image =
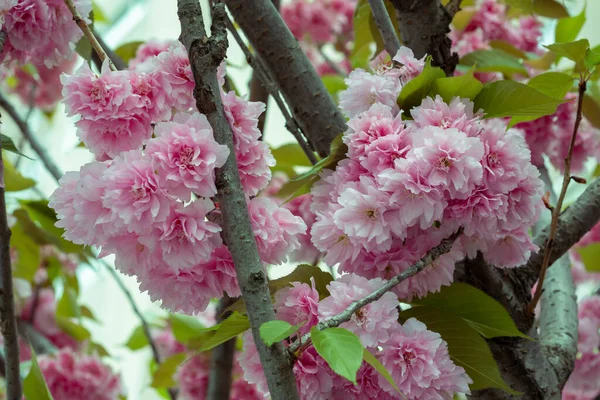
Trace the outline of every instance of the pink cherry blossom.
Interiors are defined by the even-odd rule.
[[[108,366],[102,364],[100,360],[92,356],[78,354],[64,348],[53,356],[45,355],[39,356],[39,365],[50,392],[55,399],[74,400],[86,399],[105,400],[117,400],[121,390],[119,377],[112,372]]]
[[[311,285],[298,282],[291,282],[291,287],[286,287],[275,292],[275,300],[274,307],[277,313],[277,319],[285,321],[293,325],[296,325],[304,322],[304,324],[299,330],[299,334],[302,335],[308,332],[310,328],[318,323],[318,312],[319,294],[315,287],[314,278],[311,278]]]
[[[344,80],[348,88],[339,93],[339,105],[343,113],[348,117],[352,117],[369,109],[373,104],[378,103],[389,106],[396,112],[398,108],[396,101],[401,89],[400,81],[386,76],[373,75],[363,69],[357,68],[350,73],[349,77]]]
[[[256,197],[248,202],[248,209],[260,256],[263,261],[270,264],[282,264],[287,258],[288,253],[297,249],[300,245],[297,236],[306,232],[306,225],[300,217],[294,215],[287,209],[280,207],[270,199],[260,197]]]
[[[476,136],[481,132],[480,113],[474,114],[473,110],[474,104],[466,99],[461,99],[455,96],[449,104],[445,103],[438,94],[434,99],[430,97],[426,97],[422,102],[420,106],[413,108],[410,113],[414,120],[413,124],[419,128],[434,126],[446,129],[451,128],[455,128],[463,132],[470,137]]]
[[[346,379],[339,376],[334,376],[334,381],[333,400],[360,400],[367,399],[390,400],[398,398],[384,390],[379,383],[379,372],[375,370],[372,366],[363,361],[361,366],[357,373],[357,386]]]
[[[456,393],[470,393],[468,384],[472,382],[462,367],[458,367],[452,362],[448,353],[447,344],[438,334],[428,330],[424,324],[414,318],[410,318],[400,327],[391,332],[388,341],[383,344],[383,349],[379,354],[379,359],[389,372],[401,391],[409,399],[431,399],[450,398]],[[390,393],[394,393],[394,388],[380,375],[379,384]]]
[[[140,65],[147,61],[152,59],[160,54],[160,53],[168,51],[170,46],[174,43],[171,41],[167,41],[149,40],[139,46],[136,51],[135,57],[129,60],[129,69],[138,69]]]
[[[408,47],[402,46],[393,58],[393,60],[401,64],[402,65],[399,69],[400,80],[403,86],[422,72],[425,66],[425,55],[420,59],[416,59],[412,50]]]
[[[179,383],[180,391],[180,397],[184,400],[197,400],[205,399],[208,389],[210,369],[210,358],[204,353],[199,353],[183,364],[178,370],[177,375],[177,379]]]
[[[312,196],[309,194],[305,194],[297,197],[284,204],[283,207],[291,211],[292,214],[299,217],[303,220],[307,227],[306,233],[297,235],[300,246],[288,255],[288,260],[292,262],[312,262],[319,257],[320,251],[311,243],[310,231],[317,217],[312,213],[310,209],[312,201]]]
[[[242,351],[239,357],[239,364],[243,371],[244,379],[249,383],[255,385],[258,392],[263,394],[267,398],[269,391],[257,348],[256,347],[251,331],[246,331],[242,336],[243,344]]]
[[[171,109],[169,105],[168,94],[160,84],[155,73],[140,73],[132,71],[129,74],[130,83],[132,88],[132,97],[136,100],[133,112],[146,117],[153,123],[164,120],[169,119],[171,115]]]
[[[164,359],[171,356],[185,351],[186,350],[185,346],[177,341],[172,331],[172,327],[168,324],[166,327],[152,330],[152,338],[154,343],[161,358]]]
[[[299,395],[301,400],[320,399],[325,399],[330,398],[334,390],[336,390],[333,386],[335,375],[331,370],[324,359],[319,355],[314,347],[312,346],[302,352],[294,364],[293,369],[296,380]]]
[[[157,55],[153,65],[157,68],[155,77],[160,84],[163,90],[169,95],[168,104],[177,109],[183,111],[187,111],[190,109],[195,109],[195,101],[193,95],[193,91],[195,83],[187,52],[182,44],[178,42],[173,42],[167,51],[163,51]]]
[[[216,194],[215,177],[215,169],[223,166],[229,154],[229,150],[226,146],[218,144],[214,139],[212,129],[204,115],[197,113],[192,114],[178,113],[172,122],[157,123],[155,130],[156,138],[151,139],[146,147],[145,151],[152,159],[154,165],[169,191],[185,201],[189,200],[192,193],[205,197],[211,197]]]
[[[350,321],[343,323],[339,326],[357,334],[364,346],[375,347],[387,340],[389,336],[388,332],[391,327],[397,324],[398,314],[398,300],[395,294],[387,292],[378,300],[367,305],[356,312]],[[333,281],[327,286],[330,296],[321,301],[318,308],[320,321],[325,320],[343,311],[354,301],[359,300],[371,293],[383,285],[383,280],[379,278],[368,280],[355,274],[347,274]]]
[[[154,171],[152,164],[148,159],[144,158],[139,151],[132,150],[121,154],[104,173],[104,179],[106,183],[106,187],[102,203],[105,207],[109,209],[125,223],[129,231],[142,233],[153,224],[165,221],[171,210],[172,199],[166,194],[158,177]]]

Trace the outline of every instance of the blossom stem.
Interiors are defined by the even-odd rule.
[[[217,68],[225,56],[228,48],[226,21],[227,14],[223,3],[216,3],[213,8],[212,36],[207,37],[200,5],[197,0],[178,0],[178,14],[181,26],[180,39],[188,52],[196,85],[194,92],[198,111],[206,116],[213,129],[216,141],[230,148],[230,154],[226,163],[216,172],[217,198],[223,216],[222,233],[224,241],[228,245],[235,267],[239,285],[245,302],[255,343],[258,351],[272,400],[298,400],[298,393],[290,359],[281,342],[268,347],[260,337],[259,329],[262,324],[275,319],[266,272],[260,259],[249,216],[244,193],[242,189],[234,148],[232,131],[225,117],[216,72]],[[255,9],[245,4],[246,8]]]
[[[567,156],[565,161],[562,188],[552,214],[552,219],[550,227],[550,231],[545,245],[544,256],[539,277],[538,285],[531,301],[528,307],[528,312],[532,315],[542,294],[544,281],[547,270],[550,264],[550,253],[551,255],[554,240],[557,230],[563,202],[571,179],[570,170],[573,152],[578,131],[582,118],[582,112],[583,100],[587,85],[587,81],[581,78],[578,88],[578,99],[576,117],[572,135]]]
[[[225,0],[229,10],[264,63],[280,90],[299,126],[313,146],[321,156],[329,155],[330,145],[334,138],[347,129],[345,119],[329,94],[314,68],[278,12],[271,0],[253,0],[250,8],[247,0]]]
[[[442,255],[450,251],[455,241],[462,233],[463,229],[461,228],[444,240],[437,246],[431,249],[429,252],[413,265],[404,271],[385,282],[379,289],[359,300],[354,301],[342,312],[326,320],[321,322],[316,326],[318,330],[322,330],[333,327],[337,327],[341,324],[350,320],[356,311],[369,304],[380,299],[386,293],[400,283],[414,276],[429,266],[438,258]],[[310,333],[306,333],[301,339],[289,346],[288,350],[293,354],[299,349],[301,343],[307,344],[310,339]]]
[[[262,85],[271,95],[280,109],[286,121],[286,127],[293,135],[299,144],[309,160],[313,165],[317,163],[315,155],[303,136],[301,131],[295,118],[291,116],[279,93],[279,91],[271,78],[270,78],[266,68],[260,58],[253,55],[242,39],[231,21],[227,16],[226,23],[227,27],[244,53],[248,62],[253,68]]]
[[[401,46],[401,44],[387,9],[383,0],[369,0],[369,2],[374,19],[378,29],[381,35],[386,49],[390,57],[394,57]]]
[[[80,28],[85,36],[100,59],[102,63],[106,60],[108,60],[111,70],[115,71],[116,68],[112,61],[108,56],[94,34],[77,9],[72,0],[64,0],[65,4],[73,16],[73,19]]]
[[[22,396],[22,386],[20,378],[20,366],[19,344],[16,321],[10,252],[10,242],[11,232],[8,225],[8,218],[5,200],[4,177],[4,172],[2,156],[2,147],[0,143],[0,270],[0,326],[2,335],[4,339],[5,369],[6,389],[7,387],[6,400],[21,400]]]

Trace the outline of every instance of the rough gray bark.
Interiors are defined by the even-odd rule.
[[[401,45],[400,41],[397,35],[391,19],[383,0],[369,0],[369,2],[376,25],[382,37],[386,50],[391,57],[394,57]]]
[[[441,67],[448,76],[452,75],[458,62],[458,55],[451,52],[451,41],[447,35],[450,31],[449,27],[453,17],[454,7],[450,12],[437,0],[390,0],[397,12],[397,17],[403,45],[412,49],[416,57],[420,58],[427,54],[431,56],[433,65]]]
[[[208,387],[206,396],[206,400],[216,400],[229,399],[232,379],[233,362],[235,351],[236,339],[233,338],[213,349],[211,353],[211,361]],[[227,317],[224,314],[225,310],[233,303],[230,297],[224,294],[224,297],[220,299],[216,314],[219,323]]]
[[[17,330],[13,292],[12,269],[10,255],[10,242],[11,232],[8,225],[7,213],[5,200],[4,179],[4,172],[2,156],[2,147],[0,143],[0,270],[0,325],[1,331],[4,341],[6,396],[6,400],[21,400],[22,396],[22,390],[19,365],[20,361],[19,352],[19,346]]]
[[[275,79],[296,120],[314,148],[323,156],[328,154],[331,141],[338,135],[346,130],[345,120],[308,59],[301,49],[297,41],[285,24],[277,10],[270,0],[253,0],[250,7],[247,0],[225,0],[232,15],[244,32],[261,58],[266,64],[270,73]]]
[[[222,223],[224,240],[228,245],[235,265],[239,285],[245,301],[253,335],[260,357],[271,395],[274,400],[294,400],[298,398],[296,383],[287,353],[281,343],[268,347],[260,338],[259,329],[262,324],[275,319],[266,273],[260,260],[246,205],[246,200],[241,185],[236,162],[231,128],[225,118],[216,75],[216,69],[225,56],[228,44],[225,25],[226,11],[222,3],[215,4],[213,14],[212,37],[207,37],[198,0],[178,0],[178,13],[182,31],[180,39],[188,51],[196,85],[194,93],[198,110],[205,115],[213,128],[216,141],[227,146],[230,150],[230,155],[224,166],[218,170],[216,175],[217,197],[222,214]]]

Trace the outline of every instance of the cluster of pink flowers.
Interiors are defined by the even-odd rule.
[[[99,160],[85,165],[77,172],[67,172],[49,201],[59,217],[58,226],[65,229],[65,238],[75,243],[102,247],[102,255],[115,254],[117,267],[126,274],[137,276],[142,291],[147,290],[152,300],[161,300],[167,309],[192,313],[202,311],[213,297],[221,297],[224,292],[233,297],[240,295],[232,259],[220,236],[219,211],[211,199],[216,195],[215,169],[223,166],[229,155],[229,149],[215,141],[212,129],[205,116],[195,111],[194,81],[187,53],[182,45],[175,41],[164,52],[159,49],[141,51],[136,70],[111,71],[105,62],[99,77],[84,64],[74,75],[62,77],[64,101],[68,115],[80,115],[78,135]],[[255,195],[268,184],[274,160],[267,144],[259,140],[258,117],[264,110],[264,104],[250,102],[231,93],[222,92],[225,114],[233,131],[235,152],[244,191],[248,197]],[[265,263],[279,264],[285,261],[287,254],[299,248],[297,236],[305,233],[307,227],[301,218],[267,198],[248,199],[248,207],[261,257]],[[224,67],[218,72],[222,84],[225,72]]]
[[[336,74],[337,72],[321,54],[319,48],[328,43],[334,43],[337,50],[348,56],[350,51],[349,44],[353,37],[353,17],[357,4],[356,0],[292,0],[281,5],[281,14],[283,19],[292,33],[300,42],[303,49],[317,70],[319,75]],[[347,73],[351,69],[348,60],[336,64],[338,68]]]
[[[571,101],[559,105],[555,114],[547,116],[528,122],[519,123],[515,127],[522,130],[532,154],[532,161],[535,166],[544,166],[544,153],[553,165],[560,170],[564,170],[564,161],[567,156],[575,123],[577,107],[576,94],[568,93],[565,99]],[[591,157],[600,159],[600,130],[594,128],[587,119],[583,118],[579,126],[571,161],[571,170],[576,173],[581,172],[587,159]]]
[[[595,400],[600,393],[600,382],[597,377],[600,376],[600,295],[596,295],[583,299],[578,307],[579,328],[578,345],[578,351],[575,363],[575,368],[571,374],[564,388],[562,395],[562,400]]]
[[[489,49],[491,40],[502,40],[509,43],[519,50],[536,53],[540,51],[539,45],[542,23],[534,16],[521,17],[517,19],[510,19],[507,14],[507,6],[495,0],[483,0],[476,6],[473,14],[467,26],[461,31],[453,28],[450,35],[453,42],[453,48],[461,57],[476,50]],[[464,8],[469,11],[469,8]]]
[[[429,331],[424,324],[412,318],[401,325],[398,321],[398,297],[389,291],[380,299],[362,308],[353,315],[351,320],[339,326],[355,333],[363,344],[386,367],[402,394],[398,393],[374,368],[364,362],[357,373],[357,386],[335,374],[312,346],[302,351],[295,363],[293,369],[301,399],[399,399],[405,396],[409,399],[431,399],[450,398],[456,393],[469,393],[468,384],[472,382],[462,367],[457,366],[451,361],[445,341],[436,333]],[[295,282],[291,286],[276,292],[274,305],[278,319],[294,324],[305,322],[297,335],[304,335],[312,326],[341,312],[353,302],[376,290],[384,282],[379,278],[369,280],[354,274],[347,274],[328,284],[330,296],[320,301],[313,280],[312,285]],[[259,391],[266,394],[268,390],[258,355],[251,336],[248,331],[244,336],[243,352],[240,358],[245,378],[256,386]]]
[[[62,349],[56,354],[39,356],[39,365],[50,392],[55,399],[70,400],[92,399],[97,400],[118,400],[121,393],[121,385],[119,376],[114,374],[109,367],[104,364],[96,357],[74,353],[67,349]]]
[[[424,99],[421,105],[411,110],[412,120],[403,120],[395,100],[404,83],[416,75],[422,67],[421,60],[408,60],[407,49],[402,49],[395,59],[403,55],[402,68],[381,68],[374,74],[361,70],[354,71],[346,81],[348,89],[340,94],[340,107],[350,119],[342,140],[348,146],[347,158],[341,161],[334,170],[324,170],[311,192],[316,220],[311,229],[312,241],[318,249],[327,253],[323,260],[329,265],[339,264],[339,270],[371,278],[391,278],[408,268],[449,235],[462,227],[465,231],[449,252],[438,259],[433,267],[402,283],[394,289],[401,299],[411,299],[414,295],[422,296],[452,282],[455,262],[480,250],[488,261],[499,267],[514,267],[523,264],[536,248],[527,231],[537,219],[543,205],[541,200],[543,189],[538,170],[531,164],[530,153],[521,137],[516,132],[505,132],[505,125],[500,121],[482,121],[480,113],[473,113],[473,103],[465,99],[454,98],[448,105],[440,97]]]

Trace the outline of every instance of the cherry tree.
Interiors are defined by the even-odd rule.
[[[0,108],[19,128],[14,136],[2,135],[3,180],[0,190],[2,373],[6,399],[124,399],[128,394],[113,357],[84,326],[95,314],[79,302],[78,268],[87,263],[107,270],[124,293],[140,324],[122,343],[132,351],[150,347],[152,387],[167,399],[452,399],[596,399],[600,394],[600,213],[598,169],[600,158],[600,97],[597,86],[600,51],[578,37],[587,12],[554,0],[433,0],[215,1],[181,0],[163,7],[176,7],[182,34],[170,41],[131,42],[111,50],[93,26],[103,14],[92,0],[0,0],[0,54],[2,85]],[[60,103],[91,158],[77,170],[62,172],[31,130],[26,114],[15,103],[51,118]],[[17,166],[29,154],[41,161],[58,186],[48,199]],[[280,112],[295,142],[274,149],[263,139],[266,113]],[[227,56],[232,39],[254,72],[247,88],[234,88]],[[141,313],[119,274],[135,277],[140,289],[165,310],[165,317],[150,317]],[[269,272],[292,265],[292,272],[275,280]],[[542,46],[542,33],[554,29],[555,42]],[[103,259],[113,255],[114,267]]]

